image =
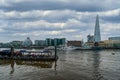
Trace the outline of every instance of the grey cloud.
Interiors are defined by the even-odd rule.
[[[4,19],[12,21],[23,21],[21,20],[26,21],[30,21],[41,20],[45,20],[51,22],[64,22],[71,18],[73,18],[78,17],[75,15],[77,15],[75,11],[65,10],[60,10],[62,11],[57,10],[49,11],[51,10],[46,11],[40,10],[36,10],[32,11],[28,11],[22,12],[12,11],[8,12],[7,10],[7,12],[3,11],[0,12],[1,16],[0,17],[2,19]]]
[[[22,11],[37,10],[62,10],[67,9],[79,11],[102,11],[115,9],[120,7],[119,2],[120,4],[120,1],[108,0],[103,1],[97,0],[91,0],[93,1],[87,0],[63,0],[65,1],[58,0],[54,1],[48,0],[38,0],[32,1],[26,0],[28,1],[24,1],[18,2],[17,3],[13,1],[10,2],[9,0],[9,4],[13,5],[8,7],[6,6],[4,6],[0,7],[2,9],[7,11],[11,11],[13,10],[18,11]],[[113,6],[114,5],[116,6]]]
[[[102,17],[102,19],[106,22],[110,22],[114,23],[112,22],[116,23],[120,23],[120,14],[115,16],[114,15],[106,17]]]
[[[96,20],[95,19],[95,18],[98,13],[100,15],[100,19],[104,21],[105,22],[119,22],[120,20],[119,21],[120,17],[120,9],[116,9],[116,14],[114,10],[103,12],[79,12],[72,10],[51,10],[53,11],[47,10],[48,11],[39,10],[27,11],[23,12],[11,11],[9,12],[1,11],[1,15],[0,18],[6,20],[16,22],[33,21],[44,20],[48,22],[54,23],[55,22],[65,22],[69,20],[70,19],[75,19],[84,23],[91,23]]]

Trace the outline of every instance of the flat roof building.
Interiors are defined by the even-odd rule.
[[[73,46],[78,47],[82,47],[82,41],[68,41],[67,44],[67,46]]]
[[[109,40],[116,40],[120,41],[120,37],[109,37]]]

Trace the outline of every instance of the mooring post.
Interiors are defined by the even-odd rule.
[[[14,52],[14,48],[15,47],[11,46],[11,58],[13,56]]]
[[[56,72],[57,65],[57,61],[55,59],[55,63],[54,68]]]
[[[55,44],[55,61],[57,58],[57,46]]]

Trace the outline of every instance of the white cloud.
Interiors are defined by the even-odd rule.
[[[114,9],[116,10],[111,10],[104,12],[100,12],[101,16],[113,16],[114,15],[115,16],[120,15],[120,9]]]
[[[28,36],[30,34],[28,33],[14,33],[13,36]]]
[[[77,37],[78,40],[82,40],[83,39],[83,35],[79,34],[80,35],[75,35],[75,40]]]
[[[0,6],[10,6],[10,4],[8,4],[6,0],[0,0]]]
[[[19,29],[38,29],[36,28],[41,29],[61,29],[65,27],[65,23],[58,23],[60,22],[56,23],[51,23],[44,20],[37,20],[39,21],[35,21],[31,22],[33,21],[27,22],[17,22],[13,24],[12,23],[12,27]]]
[[[68,30],[63,30],[63,32],[68,32],[66,33],[75,32],[78,30],[74,29],[66,29]]]
[[[4,32],[4,30],[2,29],[0,29],[0,32]]]
[[[109,31],[109,32],[113,30],[118,30],[119,29],[120,31],[120,24],[107,23],[105,24],[101,24],[101,27],[103,31]]]

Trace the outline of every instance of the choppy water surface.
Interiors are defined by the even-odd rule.
[[[60,51],[58,52],[59,58],[57,62],[44,62],[38,61],[40,62],[32,61],[16,61],[0,60],[0,80],[120,80],[120,50],[106,50],[102,51]],[[116,54],[111,54],[114,53]]]

